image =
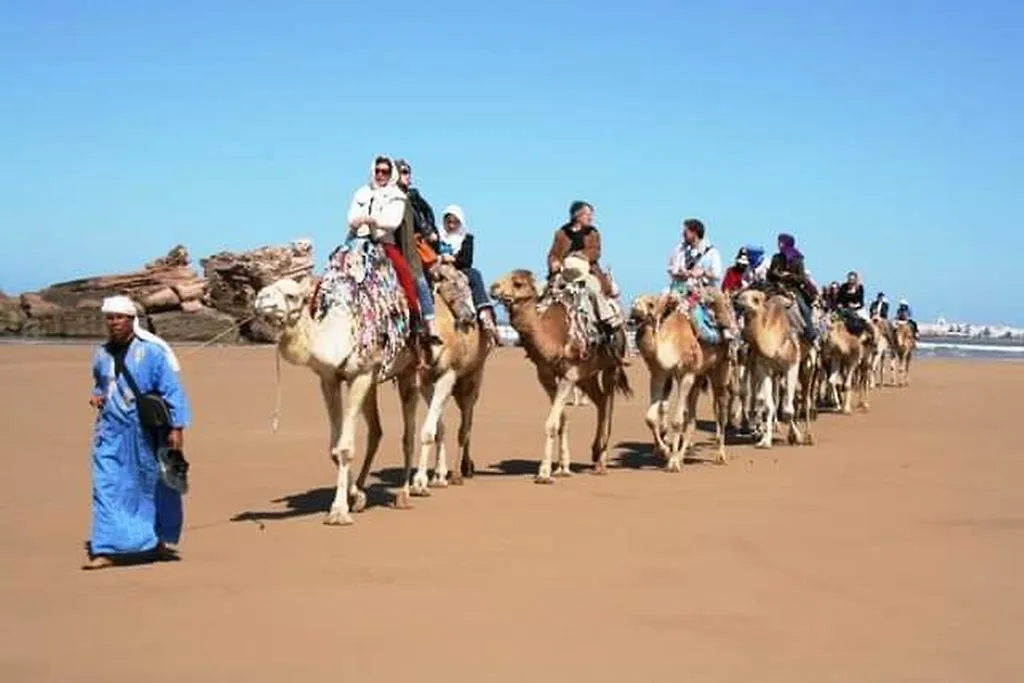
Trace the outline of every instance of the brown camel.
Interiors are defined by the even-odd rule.
[[[895,367],[895,380],[896,386],[910,386],[910,369],[912,357],[916,346],[913,330],[909,322],[902,320],[897,320],[894,324],[895,347],[894,354],[896,360]]]
[[[874,334],[874,350],[872,355],[869,388],[885,386],[886,366],[888,366],[893,385],[895,381],[894,336],[892,325],[888,320],[876,315],[871,317]]]
[[[730,359],[727,345],[702,343],[698,338],[693,321],[686,310],[680,307],[678,298],[672,294],[657,296],[648,294],[637,297],[631,307],[630,318],[636,325],[636,341],[639,352],[650,372],[650,401],[645,420],[654,437],[656,451],[666,457],[666,471],[681,471],[682,463],[693,442],[698,398],[705,379],[709,382],[712,391],[716,426],[717,463],[726,464],[725,435],[729,397]],[[674,383],[678,388],[675,413],[666,431],[665,418]],[[667,441],[663,435],[667,431],[670,437]]]
[[[535,365],[538,379],[551,401],[551,407],[545,423],[545,450],[535,481],[539,483],[553,483],[552,476],[571,476],[570,458],[565,407],[574,386],[579,386],[596,407],[598,416],[595,436],[592,445],[592,458],[595,474],[607,473],[608,448],[616,390],[628,397],[632,395],[623,364],[605,347],[583,349],[571,337],[569,311],[558,298],[549,298],[550,291],[540,300],[533,274],[528,270],[520,269],[509,272],[490,286],[490,295],[508,310],[511,324],[520,337],[528,357]],[[556,449],[559,454],[558,469],[552,474],[552,460]]]
[[[443,412],[449,398],[453,398],[460,411],[460,422],[458,434],[458,455],[454,463],[450,484],[462,485],[464,476],[472,478],[475,469],[470,453],[470,441],[474,412],[480,393],[486,361],[493,344],[481,321],[457,320],[453,311],[467,306],[468,286],[458,278],[465,278],[460,272],[438,269],[439,276],[434,286],[438,335],[444,344],[434,353],[433,363],[420,371],[420,388],[428,406],[420,436],[420,455],[411,490],[412,495],[428,495],[427,467],[430,451],[433,447],[437,447],[437,459],[433,479],[428,482],[430,486],[444,487],[449,484],[445,449]]]
[[[736,296],[735,301],[743,314],[744,320],[743,336],[750,345],[751,361],[749,372],[757,403],[764,406],[767,418],[761,440],[755,445],[759,448],[772,448],[776,415],[776,388],[782,388],[781,416],[789,422],[788,438],[790,444],[813,444],[810,423],[812,412],[811,405],[817,374],[817,354],[815,348],[798,331],[802,326],[796,304],[790,297],[778,294],[770,295],[757,289],[748,289]],[[798,426],[794,398],[799,387],[803,405],[804,429],[802,433]]]
[[[823,369],[827,374],[827,379],[834,405],[841,408],[843,414],[852,414],[852,401],[854,392],[858,397],[858,408],[869,410],[868,388],[875,348],[871,341],[873,337],[868,331],[858,335],[850,333],[840,315],[830,314],[828,322],[828,327],[823,339],[821,357]]]

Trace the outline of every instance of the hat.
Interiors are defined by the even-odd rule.
[[[411,166],[407,160],[400,158],[395,160],[395,168],[399,171],[407,170],[407,171],[411,172]]]
[[[158,449],[156,454],[159,465],[160,478],[167,487],[181,494],[187,494],[189,488],[187,476],[189,465],[181,450],[171,449],[166,446],[162,446]]]
[[[138,311],[134,303],[129,297],[122,295],[116,295],[104,298],[101,307],[101,312],[105,314],[122,315],[132,317],[137,316]]]

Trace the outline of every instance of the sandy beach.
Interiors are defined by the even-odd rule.
[[[1013,427],[1020,414],[1011,397],[1024,385],[1024,363],[927,360],[915,364],[911,388],[875,391],[870,414],[820,416],[812,448],[730,446],[730,465],[691,464],[680,474],[664,474],[651,457],[644,420],[647,374],[638,358],[630,371],[637,397],[617,404],[613,437],[616,465],[607,478],[586,475],[594,408],[571,408],[570,430],[579,476],[544,487],[531,482],[541,450],[546,401],[521,350],[503,348],[490,361],[473,437],[479,477],[398,510],[387,507],[387,486],[397,483],[399,421],[393,388],[382,391],[386,438],[376,463],[370,507],[348,528],[322,526],[335,475],[327,456],[326,419],[313,375],[284,365],[281,426],[273,435],[274,368],[272,347],[183,350],[184,378],[196,416],[185,442],[193,468],[181,562],[89,572],[79,570],[89,529],[90,353],[89,347],[0,346],[0,425],[4,486],[0,531],[5,566],[0,575],[0,681],[372,681],[603,681],[885,682],[906,681],[1007,682],[1020,679],[1019,629],[1024,622],[1024,494],[1024,465]],[[449,443],[454,441],[455,409],[450,407]]]

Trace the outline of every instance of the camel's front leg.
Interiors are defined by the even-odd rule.
[[[545,422],[545,447],[543,457],[535,481],[539,483],[553,483],[552,472],[552,462],[555,450],[559,445],[560,432],[566,404],[575,385],[575,381],[566,377],[562,377],[557,380],[557,385],[553,396],[549,414]]]
[[[597,425],[595,431],[595,437],[592,447],[592,460],[594,464],[594,473],[600,475],[607,474],[608,453],[611,436],[615,402],[614,377],[610,376],[603,386],[607,388],[602,396],[601,387],[595,382],[593,389],[593,402],[599,407]],[[604,410],[600,409],[603,404]]]
[[[335,377],[326,377],[320,376],[320,383],[321,390],[329,421],[329,441],[328,450],[331,461],[337,467],[338,461],[335,450],[340,438],[342,425],[342,394],[340,381]]]
[[[774,374],[766,363],[759,361],[759,366],[756,373],[757,401],[763,412],[764,416],[761,439],[755,444],[755,448],[767,449],[773,446],[775,422],[776,418],[775,389]]]
[[[668,373],[660,368],[651,368],[649,382],[649,406],[645,416],[645,422],[652,433],[656,452],[667,458],[669,457],[669,448],[664,438],[664,426],[668,395]]]
[[[787,437],[789,444],[794,445],[803,442],[803,437],[798,426],[795,404],[796,391],[799,383],[801,367],[799,362],[791,365],[787,368],[784,378],[785,383],[784,387],[783,402],[781,413],[783,418],[787,421],[789,429]]]
[[[696,377],[694,373],[688,372],[678,379],[678,395],[675,408],[675,412],[670,422],[670,437],[672,444],[672,448],[666,463],[665,470],[669,472],[681,472],[683,460],[690,446],[691,439],[687,433],[689,396],[694,387]]]
[[[349,494],[351,499],[350,503],[352,512],[361,512],[366,506],[365,484],[381,442],[382,432],[378,400],[378,386],[375,382],[371,387],[363,403],[363,418],[367,425],[367,431],[365,453],[363,462],[360,472],[356,481],[350,484]]]
[[[711,379],[711,386],[715,408],[716,432],[716,463],[721,464],[727,464],[725,441],[726,428],[729,421],[730,401],[730,394],[725,383],[728,378],[728,369],[724,372],[714,370]]]
[[[338,471],[335,497],[325,523],[329,525],[347,525],[352,523],[348,499],[351,463],[353,459],[356,425],[356,420],[363,411],[364,402],[374,385],[375,377],[371,372],[358,376],[349,383],[349,405],[345,411],[339,440],[333,452],[338,461]]]
[[[445,372],[432,383],[424,385],[423,394],[429,404],[420,435],[420,454],[411,490],[412,495],[423,496],[429,496],[429,481],[427,469],[431,450],[438,444],[438,425],[442,418],[444,408],[451,394],[456,378],[455,372],[450,370]]]

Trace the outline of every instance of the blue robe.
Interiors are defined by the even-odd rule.
[[[115,378],[114,359],[104,345],[96,351],[93,361],[94,395],[106,397],[95,423],[92,453],[93,500],[90,551],[93,555],[146,552],[154,549],[159,542],[177,543],[182,529],[183,515],[181,495],[161,482],[152,437],[143,432],[137,413],[134,396],[123,376]],[[190,424],[191,412],[187,397],[177,375],[160,346],[135,337],[130,343],[124,361],[142,393],[157,392],[168,403],[173,428],[185,428]]]

